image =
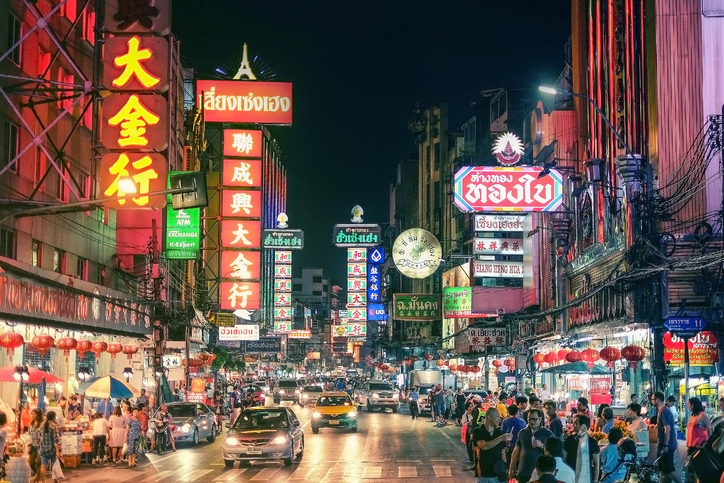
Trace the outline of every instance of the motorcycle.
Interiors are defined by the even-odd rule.
[[[151,422],[154,435],[155,447],[159,455],[167,450],[169,446],[168,433],[168,424],[160,419],[152,419]]]

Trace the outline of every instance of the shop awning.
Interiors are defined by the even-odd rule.
[[[557,366],[553,366],[539,371],[543,373],[562,374],[594,374],[598,375],[611,373],[607,370],[599,365],[594,364],[592,368],[589,368],[587,362],[575,362]]]

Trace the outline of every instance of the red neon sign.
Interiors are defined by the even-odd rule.
[[[240,282],[221,282],[219,297],[220,305],[222,310],[236,310],[240,309],[253,310],[259,310],[261,305],[261,294],[260,283],[254,282],[238,281]]]
[[[220,229],[221,239],[221,248],[250,249],[259,248],[261,240],[261,222],[248,220],[227,220],[225,219],[221,221]]]
[[[292,125],[292,84],[279,82],[235,81],[213,80],[198,80],[197,85],[197,108],[203,109],[205,122],[256,123]]]
[[[255,190],[222,190],[221,217],[243,217],[260,218],[262,215],[262,208],[261,191]]]
[[[223,155],[226,156],[261,158],[262,154],[262,146],[263,140],[262,131],[258,130],[225,129],[223,135]]]
[[[261,187],[262,179],[262,161],[256,160],[245,160],[223,159],[222,185],[230,187],[242,187],[246,188]]]
[[[221,278],[228,279],[251,280],[260,278],[260,263],[261,255],[259,251],[237,251],[225,250],[221,252]]]

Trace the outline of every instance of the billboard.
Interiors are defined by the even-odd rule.
[[[435,320],[439,320],[442,314],[441,310],[440,295],[436,294],[393,294],[393,301],[394,319],[399,320],[412,320],[416,321]]]
[[[549,169],[549,174],[539,178],[544,168],[536,167],[496,167],[468,166],[460,169],[454,176],[454,202],[460,211],[468,213],[490,211],[544,212],[553,211],[563,202],[562,180],[561,175],[553,169]]]
[[[203,109],[205,122],[278,124],[287,125],[292,125],[292,83],[279,82],[239,81],[233,80],[197,80],[197,108]]]
[[[251,324],[247,325],[236,325],[233,327],[218,327],[218,340],[227,341],[252,341],[259,340],[259,326],[255,324]]]
[[[525,274],[525,262],[487,261],[483,261],[475,260],[473,263],[473,276],[476,277],[503,278],[524,278]]]
[[[262,131],[258,130],[224,129],[223,134],[223,156],[242,157],[261,158],[262,154]]]
[[[254,341],[246,342],[246,352],[257,353],[277,353],[281,352],[281,339],[273,337],[261,337],[258,341]]]

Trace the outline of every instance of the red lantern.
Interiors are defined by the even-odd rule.
[[[8,355],[12,357],[14,354],[14,350],[24,344],[24,339],[22,335],[18,333],[12,331],[10,332],[6,332],[0,335],[0,346],[8,350]]]
[[[57,341],[56,346],[59,349],[63,351],[63,355],[68,359],[71,350],[75,349],[77,346],[77,340],[72,337],[63,337]]]
[[[107,347],[107,352],[111,354],[112,361],[113,360],[115,360],[117,354],[122,351],[123,347],[121,344],[117,343],[109,343]]]
[[[582,360],[582,356],[580,352],[576,351],[572,351],[567,354],[566,355],[566,361],[570,363],[580,362]]]
[[[89,340],[84,340],[79,340],[77,345],[76,350],[79,354],[82,360],[83,356],[84,358],[85,353],[92,350],[93,344],[94,343]]]
[[[458,365],[454,363],[453,363],[449,365],[449,369],[452,371],[454,371],[458,370]]]
[[[544,359],[545,363],[551,364],[555,363],[557,360],[557,352],[555,351],[554,351],[547,353]]]
[[[94,352],[96,359],[100,359],[101,353],[105,352],[108,348],[108,344],[102,341],[95,341],[92,345],[91,351]]]
[[[138,347],[134,345],[130,344],[127,344],[122,346],[122,352],[127,355],[129,361],[131,361],[134,354],[138,352]],[[203,359],[200,359],[202,363],[203,363]]]
[[[434,358],[433,357],[432,355],[428,353],[428,354],[425,355],[425,360],[429,362],[430,361]]]
[[[471,367],[473,368],[473,371],[474,373],[478,373],[482,371],[481,370],[480,366],[476,365]]]
[[[547,354],[540,352],[536,354],[533,359],[536,363],[541,364],[545,362],[545,359]]]
[[[600,358],[607,362],[607,366],[612,368],[615,366],[615,362],[621,358],[621,354],[620,350],[614,347],[608,346],[600,350]]]
[[[492,365],[497,368],[501,367],[503,366],[503,362],[501,360],[495,359],[497,360],[493,360]]]
[[[621,356],[626,359],[629,363],[630,367],[636,369],[639,362],[644,359],[645,355],[646,355],[645,351],[642,347],[634,345],[624,347],[621,351]]]
[[[511,358],[507,358],[504,362],[504,366],[505,365],[511,370],[513,370],[515,367],[515,359]]]
[[[191,358],[188,363],[188,366],[194,368],[200,367],[203,365],[203,361],[197,358]]]
[[[382,364],[381,363],[380,368],[382,371],[386,371],[388,370],[390,366],[387,364]]]
[[[589,369],[593,369],[594,362],[600,359],[600,355],[598,351],[590,348],[585,350],[581,354],[582,360],[587,362]]]
[[[37,335],[32,339],[32,345],[37,349],[41,356],[41,358],[44,358],[48,350],[53,347],[55,343],[54,339],[50,336],[45,334]]]
[[[572,352],[572,349],[568,348],[563,348],[565,349],[560,349],[557,353],[559,360],[566,360],[566,357],[568,353]]]
[[[445,365],[445,361],[442,359],[438,359],[436,363],[437,366],[440,367],[444,366]]]

